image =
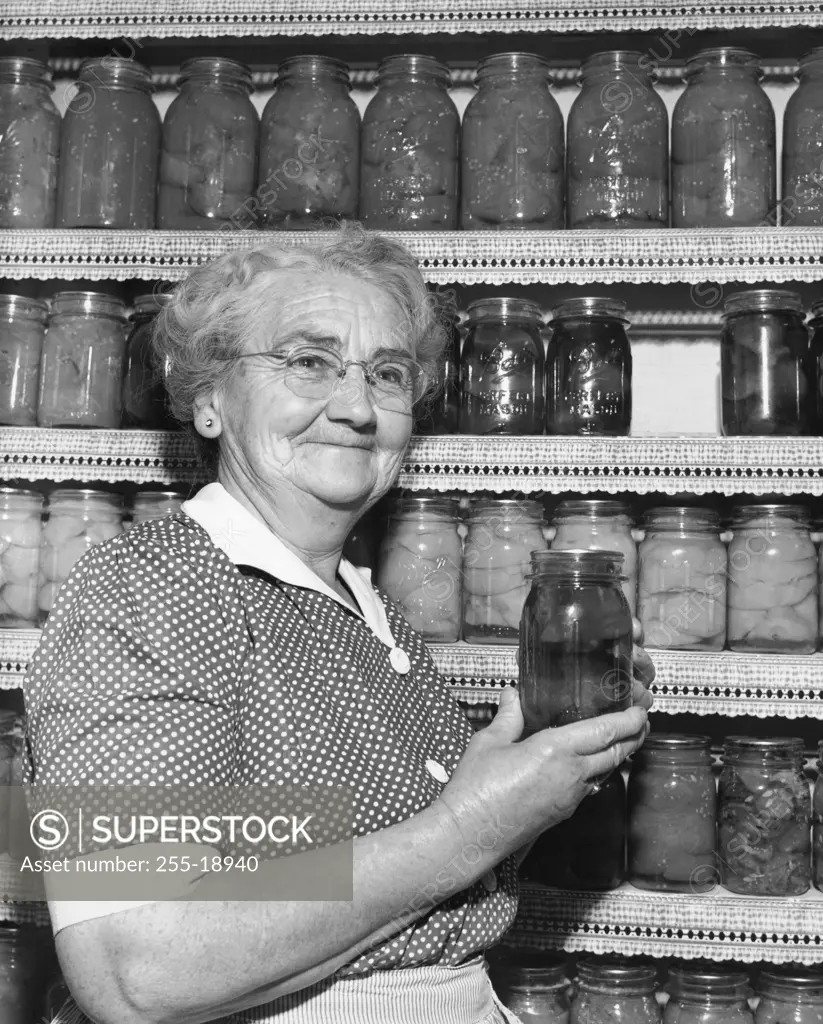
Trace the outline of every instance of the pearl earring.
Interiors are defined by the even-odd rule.
[[[209,418],[205,421],[205,425],[208,429],[209,428],[213,426],[213,420]]]

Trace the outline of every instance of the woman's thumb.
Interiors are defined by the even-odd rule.
[[[507,739],[513,742],[519,739],[522,733],[524,722],[517,688],[506,686],[501,693],[499,708],[495,717],[489,728],[494,730],[502,739]]]

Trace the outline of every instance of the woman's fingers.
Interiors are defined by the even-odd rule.
[[[572,723],[549,730],[544,730],[532,738],[544,740],[548,743],[561,743],[577,755],[588,755],[600,753],[612,746],[644,735],[647,718],[646,711],[639,705],[625,711],[606,714]]]
[[[646,685],[649,685],[654,679],[656,675],[656,669],[651,658],[645,649],[641,646],[635,645],[633,649],[633,661],[635,678]]]
[[[635,617],[632,617],[633,635],[633,639],[634,643],[642,646],[644,642],[644,631],[641,623],[639,619]]]
[[[632,704],[637,705],[648,711],[653,705],[653,697],[649,690],[640,681],[636,680],[633,682],[632,699]]]
[[[647,733],[645,727],[632,737],[619,741],[603,751],[586,756],[585,780],[593,780],[618,768],[626,758],[630,756],[640,748],[645,740]]]

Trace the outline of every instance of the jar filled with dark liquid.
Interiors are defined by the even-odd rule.
[[[812,433],[816,436],[823,436],[823,301],[819,301],[812,304],[808,326],[811,331],[811,364],[812,380],[814,385],[815,423]]]
[[[432,398],[427,402],[420,403],[416,412],[415,433],[426,435],[440,435],[457,434],[459,427],[460,397],[459,371],[461,342],[459,326],[459,315],[456,311],[442,314],[441,319],[447,338],[447,343],[439,370],[438,386]]]

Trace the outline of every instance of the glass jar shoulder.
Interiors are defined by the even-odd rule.
[[[498,82],[489,83],[478,90],[467,105],[463,119],[464,123],[502,119],[503,123],[510,126],[512,117],[527,119],[537,130],[552,131],[562,127],[562,115],[559,106],[547,85],[534,80],[517,81],[503,79]]]
[[[635,996],[618,993],[605,993],[586,991],[581,991],[571,1005],[570,1024],[613,1024],[631,1021],[631,1024],[660,1024],[660,1012],[654,995],[642,996]]]
[[[761,86],[751,77],[744,75],[730,76],[702,76],[690,82],[675,104],[672,120],[673,128],[687,128],[698,132],[702,126],[716,122],[733,123],[744,133],[747,129],[761,129],[765,126],[774,126],[775,118],[771,102]]]
[[[288,132],[292,138],[296,132],[308,132],[322,128],[334,136],[341,132],[356,135],[360,124],[359,109],[347,90],[341,83],[287,83],[278,87],[265,106],[261,120],[265,130],[273,133]]]
[[[700,1003],[682,1002],[672,997],[666,1005],[663,1016],[663,1024],[753,1024],[753,1015],[747,1005],[743,1003],[729,1005],[725,1004],[719,1004],[709,1005]]]
[[[33,85],[17,84],[1,84],[0,89],[0,125],[7,125],[13,122],[21,128],[28,125],[52,132],[59,127],[61,120],[59,112],[50,94],[47,89]]]
[[[569,141],[581,136],[595,138],[602,134],[607,139],[617,138],[642,144],[652,141],[646,133],[652,133],[654,138],[668,132],[668,115],[665,103],[653,86],[624,78],[606,80],[583,86],[573,103],[569,113]]]
[[[258,115],[250,98],[243,90],[191,84],[177,95],[168,108],[164,121],[165,129],[174,131],[187,129],[202,133],[217,128],[237,142],[245,133],[257,131]]]
[[[760,999],[755,1016],[755,1024],[823,1024],[823,1002],[802,1002],[789,996],[786,1001],[780,1000],[764,995]]]
[[[384,125],[408,132],[422,132],[424,136],[439,127],[459,127],[459,116],[456,106],[446,90],[435,85],[421,82],[404,82],[381,85],[367,106],[363,119],[364,129]]]

